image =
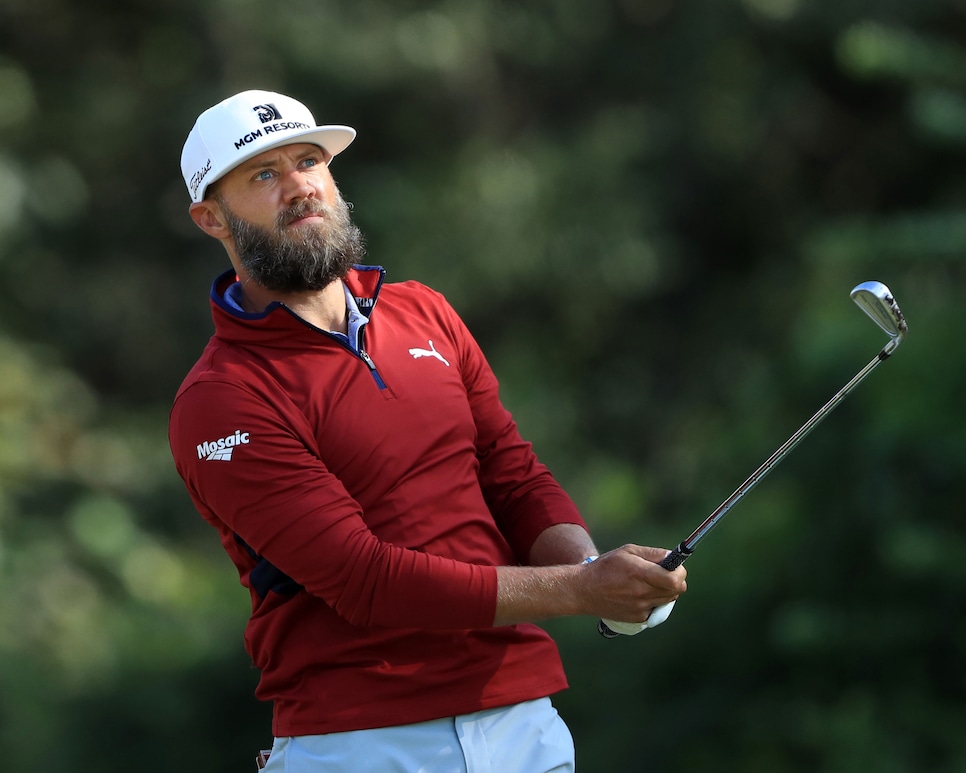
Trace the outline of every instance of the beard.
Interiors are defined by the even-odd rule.
[[[344,278],[353,264],[361,262],[365,255],[364,241],[360,231],[351,220],[349,206],[340,195],[332,206],[315,199],[306,199],[280,213],[273,228],[264,228],[243,219],[230,210],[223,199],[216,197],[226,218],[227,226],[232,236],[240,264],[252,280],[269,290],[287,293],[321,289],[335,280]],[[310,214],[321,214],[325,219],[320,223],[307,223],[293,228],[288,226],[292,221]]]

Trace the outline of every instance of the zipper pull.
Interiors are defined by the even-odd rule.
[[[358,351],[359,356],[367,366],[378,387],[382,390],[388,387],[377,370],[375,364],[364,349],[360,348]]]

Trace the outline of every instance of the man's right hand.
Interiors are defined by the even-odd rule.
[[[668,549],[631,545],[625,546],[605,554],[583,566],[586,577],[582,590],[591,595],[587,602],[598,611],[589,613],[609,621],[639,625],[647,620],[653,609],[671,604],[687,589],[686,571],[682,565],[670,573],[658,565],[668,553]],[[660,620],[647,628],[659,624],[670,614],[669,609]]]
[[[602,555],[591,563],[561,566],[531,567],[498,567],[498,598],[494,625],[506,625],[563,616],[586,615],[618,622],[637,623],[646,619],[653,609],[674,601],[686,590],[686,570],[683,566],[669,572],[657,565],[668,553],[668,549],[626,545]]]

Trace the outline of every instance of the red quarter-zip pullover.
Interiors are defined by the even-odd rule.
[[[276,303],[260,314],[238,313],[222,299],[235,274],[228,272],[214,282],[211,295],[215,334],[178,392],[170,418],[170,442],[176,465],[199,512],[215,527],[252,598],[252,613],[245,635],[246,647],[261,674],[257,696],[274,702],[274,735],[303,735],[404,724],[480,710],[549,695],[567,686],[555,643],[536,625],[492,627],[496,606],[496,566],[525,563],[533,540],[550,525],[583,522],[572,502],[522,438],[499,398],[497,381],[471,334],[441,295],[418,283],[383,284],[384,269],[356,266],[345,281],[361,311],[369,316],[358,352]]]

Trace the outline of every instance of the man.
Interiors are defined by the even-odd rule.
[[[365,250],[327,166],[356,136],[349,126],[318,126],[306,106],[282,94],[247,90],[201,114],[183,146],[182,164],[193,222],[224,245],[232,268],[214,281],[210,297],[216,332],[177,394],[170,419],[170,441],[176,465],[199,512],[216,528],[253,601],[244,641],[260,674],[257,697],[274,702],[274,745],[266,770],[302,771],[573,771],[573,741],[548,697],[567,686],[556,645],[532,620],[583,614],[626,622],[645,620],[653,608],[674,601],[686,588],[684,568],[669,573],[655,564],[667,554],[661,549],[627,545],[600,557],[573,503],[536,457],[499,400],[497,380],[461,319],[439,294],[416,282],[384,283],[384,269],[360,264]]]

